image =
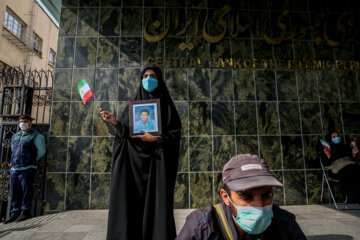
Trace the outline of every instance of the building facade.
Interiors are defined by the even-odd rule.
[[[359,42],[359,12],[354,10],[355,1],[316,1],[228,0],[224,1],[202,0],[193,1],[171,0],[63,0],[61,15],[54,86],[53,107],[51,119],[51,136],[49,149],[46,199],[48,212],[76,209],[102,209],[108,207],[112,147],[114,138],[108,125],[102,121],[98,113],[99,106],[119,116],[139,85],[141,69],[147,64],[155,64],[162,68],[165,80],[182,120],[183,129],[180,157],[175,194],[175,208],[197,208],[221,201],[218,192],[221,185],[221,171],[224,164],[231,156],[241,153],[256,153],[265,159],[276,177],[284,184],[284,188],[274,190],[274,201],[280,205],[321,204],[322,172],[319,165],[317,144],[330,128],[335,128],[343,135],[355,137],[360,135]],[[84,105],[77,90],[77,85],[84,77],[95,95]]]
[[[0,22],[1,26],[0,41],[0,60],[2,64],[6,66],[23,67],[40,70],[53,70],[55,66],[56,53],[57,49],[58,27],[58,23],[54,17],[49,13],[40,0],[25,1],[17,0],[5,0],[0,2]]]

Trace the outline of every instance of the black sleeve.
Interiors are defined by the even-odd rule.
[[[115,133],[119,138],[123,138],[124,137],[125,129],[123,125],[122,125],[118,120],[116,125],[111,124]]]
[[[187,215],[186,221],[180,232],[177,237],[176,240],[201,240],[201,234],[199,231],[198,224],[198,219],[199,219],[198,215],[195,210],[188,217]]]
[[[297,224],[296,220],[293,225],[292,231],[291,232],[293,236],[293,238],[291,239],[298,240],[307,240],[306,236],[305,235],[298,224]]]

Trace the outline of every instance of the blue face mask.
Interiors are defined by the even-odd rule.
[[[155,90],[158,86],[158,80],[155,79],[149,76],[148,78],[142,80],[142,84],[144,89],[148,92],[151,92]]]
[[[272,204],[264,207],[242,207],[236,206],[231,200],[229,196],[230,201],[237,210],[237,214],[236,219],[233,215],[233,217],[235,221],[243,230],[249,234],[254,235],[260,234],[264,232],[270,225],[273,217]]]
[[[339,137],[334,137],[336,138],[332,138],[332,142],[335,144],[339,144],[341,142],[341,138]]]

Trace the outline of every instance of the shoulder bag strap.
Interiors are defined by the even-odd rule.
[[[221,205],[222,204],[215,204],[213,206],[215,210],[217,220],[219,224],[220,229],[225,240],[235,240],[232,234],[228,223],[225,214],[224,210]]]

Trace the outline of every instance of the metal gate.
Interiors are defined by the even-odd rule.
[[[14,134],[19,131],[18,122],[19,116],[23,114],[28,114],[35,118],[32,128],[40,133],[44,135],[47,147],[49,139],[49,125],[50,121],[52,97],[53,75],[52,71],[40,71],[28,69],[22,69],[18,67],[0,66],[0,143],[1,147],[0,158],[0,220],[3,220],[9,216],[10,208],[10,201],[9,186],[10,176],[11,144],[11,139]],[[46,161],[46,154],[38,163],[38,168],[34,185],[34,194],[32,215],[37,216],[43,214],[45,206],[45,193]]]

